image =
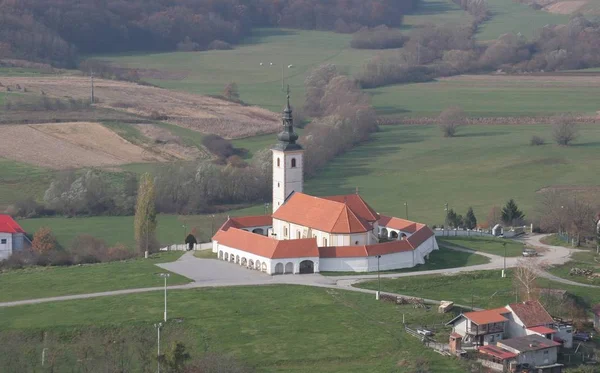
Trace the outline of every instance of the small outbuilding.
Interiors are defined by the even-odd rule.
[[[0,214],[0,260],[6,259],[12,255],[14,251],[23,250],[25,243],[25,232],[15,220],[10,215]]]

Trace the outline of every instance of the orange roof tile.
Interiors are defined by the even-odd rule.
[[[361,218],[346,204],[322,198],[310,196],[302,193],[296,192],[273,214],[273,218],[297,224],[330,233],[338,233],[342,234],[357,233],[363,233],[372,230],[372,226],[365,220]]]
[[[543,335],[548,334],[552,334],[557,332],[556,330],[543,326],[536,326],[538,327],[533,327],[527,329],[529,330]]]
[[[502,322],[507,321],[505,317],[495,311],[489,310],[484,310],[482,311],[468,312],[463,315],[473,322],[479,325]]]
[[[379,225],[388,228],[396,229],[410,233],[416,232],[418,228],[417,223],[407,220],[394,217],[385,216],[381,215],[381,217],[379,221]]]
[[[0,214],[0,233],[24,233],[24,231],[20,226],[10,215]]]
[[[351,194],[347,195],[339,195],[322,197],[322,198],[338,202],[347,204],[358,216],[365,220],[369,222],[374,222],[380,219],[380,215],[372,208],[366,202],[360,195],[356,194]]]
[[[261,215],[259,216],[254,216],[232,217],[230,218],[234,224],[237,228],[245,228],[267,226],[272,226],[272,217],[269,215]]]
[[[513,312],[523,323],[527,328],[532,327],[549,324],[555,322],[551,316],[538,301],[524,301],[526,302],[508,304],[510,308]]]
[[[220,229],[213,238],[214,241],[229,247],[245,251],[253,254],[272,259],[279,258],[319,257],[319,252],[315,238],[288,240],[278,240],[261,235],[248,232],[231,226],[224,229]]]

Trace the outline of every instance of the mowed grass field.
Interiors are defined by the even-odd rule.
[[[517,257],[522,255],[524,245],[520,242],[508,239],[499,239],[487,237],[445,237],[443,238],[439,237],[438,242],[442,245],[447,244],[464,248],[496,255],[500,256],[504,256],[505,252],[507,257]]]
[[[163,329],[167,335],[169,327],[183,327],[192,333],[200,346],[209,346],[209,351],[232,355],[261,372],[416,372],[415,362],[426,359],[431,373],[463,373],[465,369],[458,360],[444,357],[425,347],[415,338],[404,332],[402,325],[402,313],[410,320],[424,324],[447,321],[452,318],[453,314],[426,313],[419,309],[375,301],[373,295],[345,291],[297,286],[248,287],[200,289],[169,292],[169,319],[181,319],[179,325],[169,321]],[[73,301],[68,301],[0,309],[0,330],[7,333],[14,330],[30,331],[69,332],[90,328],[95,329],[129,327],[154,330],[153,324],[162,318],[163,301],[161,292],[147,293]],[[203,351],[193,350],[191,355],[198,356]],[[42,348],[41,342],[30,348]]]
[[[184,252],[164,252],[152,255],[149,259],[132,259],[124,261],[64,267],[32,267],[24,269],[10,270],[0,273],[0,286],[3,290],[0,294],[0,302],[68,295],[100,292],[133,288],[158,287],[163,286],[164,280],[157,275],[162,272],[169,272],[156,266],[155,264],[176,261]],[[169,285],[185,284],[192,281],[182,276],[172,273],[168,280]]]
[[[529,125],[467,126],[460,128],[456,138],[443,138],[437,126],[382,126],[381,131],[373,136],[373,140],[357,147],[328,164],[318,176],[306,181],[305,188],[307,193],[317,195],[330,195],[354,192],[357,186],[360,193],[379,213],[405,217],[404,203],[408,202],[408,218],[434,225],[442,225],[445,219],[444,203],[463,216],[471,205],[479,222],[485,222],[488,213],[493,205],[502,206],[512,197],[529,219],[537,215],[535,207],[539,197],[538,189],[555,185],[598,186],[598,176],[589,170],[600,169],[600,127],[593,125],[580,125],[580,136],[572,146],[561,147],[551,143],[546,145],[533,147],[528,144],[532,135],[539,135],[551,142],[551,127],[546,125]]]
[[[37,200],[41,200],[45,191],[48,187],[54,175],[53,171],[46,169],[11,160],[0,158],[0,211],[19,200],[22,200],[29,197]]]

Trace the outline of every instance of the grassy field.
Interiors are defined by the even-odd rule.
[[[28,233],[33,233],[40,227],[45,226],[50,227],[61,245],[68,246],[73,238],[81,234],[88,234],[104,240],[110,245],[120,243],[130,246],[134,246],[133,216],[114,216],[116,217],[49,218],[27,219],[18,222]],[[212,236],[211,229],[215,231],[227,219],[227,214],[215,214],[214,217],[210,215],[158,215],[157,238],[164,245],[170,244],[183,243],[185,232],[189,233],[193,230],[198,240],[207,240]],[[251,215],[264,213],[263,206],[238,210],[228,213],[232,215]]]
[[[176,261],[184,252],[169,252],[152,255],[150,259],[133,259],[124,261],[77,266],[61,267],[37,267],[0,272],[0,286],[3,290],[0,294],[0,302],[67,295],[147,287],[161,286],[165,281],[156,274],[165,271],[154,264]],[[190,280],[177,274],[172,273],[168,281],[170,285],[183,284],[190,282]]]
[[[396,279],[381,279],[381,291],[390,292],[437,300],[450,300],[462,305],[489,308],[499,307],[517,301],[512,280],[512,271],[508,269],[506,278],[501,278],[501,270],[481,271],[451,275],[432,275],[408,277]],[[538,279],[538,285],[545,288],[560,289],[566,290],[573,295],[580,297],[590,305],[600,303],[600,293],[598,289],[567,285],[545,279]],[[377,281],[369,281],[358,284],[358,287],[376,290],[378,286]]]
[[[570,276],[569,271],[573,268],[588,269],[594,271],[594,273],[600,273],[600,256],[596,255],[595,251],[589,251],[573,253],[572,260],[562,265],[550,268],[549,272],[559,277],[585,284],[600,286],[600,278],[588,278],[584,276]]]
[[[431,252],[425,264],[420,264],[413,268],[409,268],[397,270],[385,271],[381,271],[381,273],[397,273],[422,271],[470,266],[489,263],[489,259],[480,255],[456,251],[448,249],[441,245],[440,246],[440,250]],[[320,272],[321,275],[330,276],[356,275],[356,272]]]
[[[544,11],[534,9],[527,5],[513,1],[499,0],[487,0],[491,13],[491,19],[483,23],[479,30],[478,37],[479,40],[490,40],[495,39],[506,33],[520,33],[530,40],[535,35],[536,31],[549,24],[562,24],[567,23],[569,19],[569,15],[554,14]]]
[[[550,127],[542,125],[514,126],[503,125],[499,126],[469,126],[460,129],[457,138],[442,138],[439,129],[433,126],[383,126],[372,141],[357,147],[328,164],[318,177],[306,181],[305,188],[307,193],[317,195],[353,193],[358,186],[361,194],[379,213],[405,217],[404,203],[408,202],[409,218],[435,225],[443,224],[445,218],[444,203],[464,216],[469,206],[473,207],[478,221],[484,222],[492,205],[502,206],[512,197],[530,219],[537,214],[535,208],[539,193],[535,192],[551,185],[597,185],[598,181],[595,175],[588,170],[600,168],[600,160],[597,156],[600,145],[600,127],[591,125],[582,126],[579,138],[573,146],[562,147],[552,144],[534,147],[528,145],[531,135],[541,135],[550,140]]]
[[[461,76],[425,83],[388,86],[369,91],[372,95],[372,103],[379,113],[383,114],[436,117],[445,108],[458,105],[471,116],[484,117],[533,116],[572,112],[594,114],[600,107],[595,99],[600,93],[600,86],[588,77],[546,77],[542,76],[532,77],[479,75],[481,76]]]
[[[232,354],[262,372],[413,372],[417,355],[428,361],[430,372],[458,373],[466,371],[456,359],[449,359],[421,346],[417,339],[405,333],[401,326],[403,312],[409,320],[425,324],[449,320],[453,314],[441,315],[404,306],[376,302],[371,295],[335,290],[296,286],[265,286],[173,291],[169,293],[169,317],[183,320],[180,325],[192,332],[200,345],[209,344],[209,350]],[[51,303],[0,309],[0,331],[16,330],[75,331],[90,327],[101,328],[130,326],[153,329],[152,324],[161,319],[163,303],[159,293],[150,293]],[[191,351],[196,357],[201,351]],[[172,327],[169,322],[164,329]]]
[[[471,237],[467,238],[463,237],[446,237],[437,241],[441,244],[447,243],[453,245],[460,246],[465,248],[497,255],[504,256],[506,247],[506,257],[514,257],[521,256],[524,245],[521,243],[507,239],[499,239],[484,237]],[[503,244],[507,244],[505,248]]]
[[[2,158],[0,158],[0,168],[1,172],[0,183],[0,211],[16,201],[29,197],[33,198],[37,200],[41,200],[45,191],[48,187],[51,181],[53,175],[52,171],[22,163]]]

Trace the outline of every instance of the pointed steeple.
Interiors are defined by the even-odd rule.
[[[277,137],[279,141],[275,148],[281,150],[300,150],[302,149],[301,145],[296,143],[297,138],[298,140],[298,135],[294,132],[293,123],[292,109],[290,103],[290,89],[288,84],[287,91],[287,102],[286,106],[283,111],[282,120],[283,128],[282,132],[279,133]]]

